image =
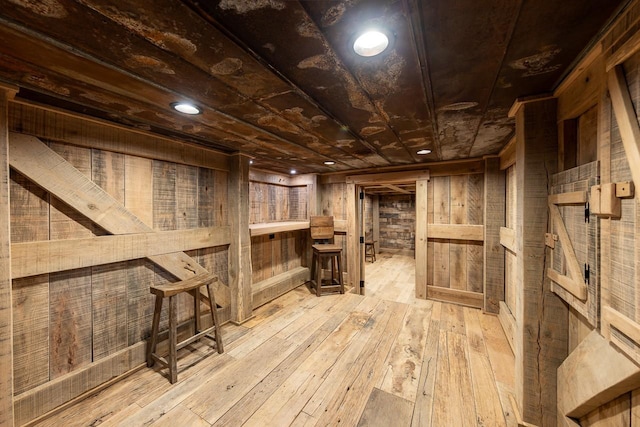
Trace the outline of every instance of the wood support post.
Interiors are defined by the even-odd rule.
[[[13,347],[11,262],[10,245],[10,204],[8,140],[9,136],[8,115],[8,101],[15,96],[18,88],[2,86],[0,88],[0,426],[14,426],[13,407]]]
[[[252,277],[251,254],[251,242],[249,226],[249,158],[241,154],[230,156],[228,203],[231,231],[231,243],[229,249],[229,277],[231,318],[232,322],[239,324],[248,320],[252,315]]]
[[[358,196],[356,193],[356,186],[353,182],[346,184],[347,222],[347,270],[348,284],[356,289],[354,293],[364,295],[364,289],[360,289],[360,246],[359,239],[358,216],[359,209],[358,206]]]
[[[516,368],[516,397],[525,421],[541,426],[551,426],[556,424],[556,372],[567,353],[568,310],[561,300],[550,291],[550,282],[545,273],[547,251],[544,241],[545,234],[548,230],[548,181],[557,168],[557,107],[555,99],[546,98],[521,103],[515,112],[516,122],[516,179],[518,191],[516,204],[517,296],[515,350]]]
[[[484,304],[484,312],[499,313],[499,302],[505,300],[505,277],[504,273],[505,257],[504,248],[500,242],[500,230],[505,224],[505,201],[506,181],[504,171],[500,170],[500,157],[494,157],[485,159],[484,190],[484,218],[485,222],[484,233],[484,275],[483,282]]]
[[[416,181],[416,194],[415,205],[416,215],[415,238],[415,256],[416,260],[415,273],[415,296],[419,299],[426,299],[427,295],[428,259],[427,253],[428,233],[428,217],[427,213],[428,209],[428,179],[421,179]]]

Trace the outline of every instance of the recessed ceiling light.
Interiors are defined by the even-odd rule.
[[[292,174],[292,175],[297,173],[298,172],[294,169],[291,169],[290,174]]]
[[[369,57],[377,55],[383,52],[389,46],[389,37],[384,33],[377,30],[371,30],[363,33],[357,37],[353,45],[354,50],[359,56]]]
[[[335,165],[335,161],[327,160],[329,161],[324,161],[324,164],[327,165]]]
[[[251,158],[249,161],[249,164],[253,164],[253,160]]]
[[[192,103],[184,102],[175,102],[170,104],[173,109],[184,114],[195,115],[201,114],[202,112],[201,108]]]
[[[430,154],[432,151],[429,149],[420,149],[422,150],[418,150],[417,153],[419,155],[423,155]]]

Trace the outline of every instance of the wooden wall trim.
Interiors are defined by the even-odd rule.
[[[10,126],[11,130],[47,139],[89,148],[93,148],[147,158],[219,170],[228,171],[228,154],[198,145],[161,136],[150,132],[129,128],[102,120],[45,106],[37,105],[21,100],[10,103]]]
[[[14,426],[13,397],[13,331],[11,265],[10,226],[10,203],[9,148],[8,103],[17,91],[12,87],[7,87],[3,85],[0,89],[0,425],[7,426]]]
[[[450,303],[454,303],[470,307],[482,309],[483,305],[483,294],[481,293],[454,289],[428,285],[427,290],[428,298],[431,299],[438,300]]]
[[[500,244],[507,249],[514,253],[517,253],[516,238],[516,233],[513,229],[505,227],[500,227]]]
[[[360,251],[358,221],[358,208],[356,190],[356,185],[352,183],[346,185],[347,234],[347,271],[348,283],[356,289],[356,293],[364,296],[364,290],[360,286]]]
[[[16,243],[11,245],[12,255],[12,275],[13,279],[41,274],[149,257],[171,253],[225,245],[230,244],[230,226],[203,228],[103,236],[87,238]]]
[[[500,170],[505,170],[514,164],[516,160],[516,140],[514,135],[510,140],[500,152],[499,155],[500,166]]]
[[[357,184],[362,185],[383,183],[386,184],[412,182],[419,180],[429,180],[429,170],[419,170],[415,171],[404,171],[355,175],[350,175],[346,177],[346,184]]]

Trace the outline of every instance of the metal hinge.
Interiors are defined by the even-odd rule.
[[[365,196],[365,193],[364,192],[360,192],[359,194],[359,198],[362,200],[364,200]]]
[[[589,216],[590,218],[590,213],[589,202],[586,202],[585,205],[585,223],[589,223],[590,221]]]
[[[365,240],[363,236],[360,236],[360,243],[363,244],[365,243]]]
[[[360,288],[364,288],[365,287],[365,283],[364,281],[360,281]]]
[[[589,285],[590,277],[590,265],[585,263],[584,275],[584,279],[586,284]]]

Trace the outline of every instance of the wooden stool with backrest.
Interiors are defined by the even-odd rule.
[[[344,294],[344,288],[341,264],[342,247],[333,243],[334,235],[334,221],[332,216],[312,216],[310,219],[310,231],[312,239],[317,242],[312,245],[313,252],[311,270],[311,284],[315,289],[317,297],[327,293],[337,293]],[[325,260],[329,260],[331,275],[329,279],[323,281],[322,267]]]
[[[169,369],[169,379],[172,384],[177,381],[177,351],[186,346],[202,338],[208,338],[215,342],[218,353],[223,353],[223,344],[221,339],[214,295],[210,285],[218,279],[216,275],[209,273],[202,273],[182,281],[160,285],[153,285],[150,289],[151,293],[156,295],[151,336],[147,351],[147,366],[152,367],[156,361]],[[177,295],[184,292],[190,293],[194,300],[195,334],[182,342],[177,343]],[[166,358],[156,354],[160,319],[164,297],[169,299],[169,352]],[[202,330],[200,311],[200,302],[208,304],[211,309],[211,318],[212,326]],[[200,292],[200,287],[206,287],[207,297]]]

